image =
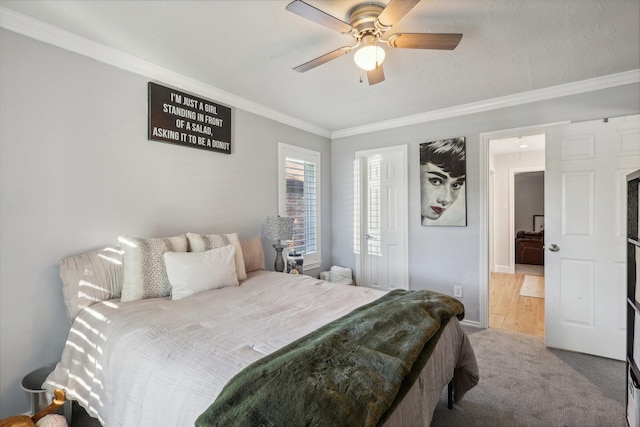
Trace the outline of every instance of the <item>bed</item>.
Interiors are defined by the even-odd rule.
[[[73,322],[60,362],[44,384],[46,389],[63,388],[70,400],[75,400],[105,426],[190,426],[212,403],[231,379],[248,366],[298,339],[362,306],[380,299],[386,293],[373,289],[329,282],[302,275],[278,273],[265,270],[260,237],[241,242],[236,235],[222,235],[228,238],[210,238],[201,246],[193,238],[184,244],[164,239],[159,253],[185,252],[199,248],[203,254],[213,252],[222,247],[233,249],[226,252],[226,265],[241,279],[224,286],[205,289],[174,299],[172,295],[135,298],[126,295],[127,277],[137,275],[131,270],[135,257],[128,256],[126,249],[107,248],[63,259],[60,265],[67,307]],[[415,381],[402,400],[385,414],[384,426],[429,425],[433,411],[444,388],[452,383],[454,400],[460,400],[478,381],[477,364],[469,342],[455,315],[438,332],[437,344]],[[166,258],[165,275],[176,277],[175,271],[170,274],[170,259]],[[138,249],[146,247],[140,240],[127,239],[136,243]],[[174,291],[179,295],[180,286],[175,286]],[[219,268],[213,275],[221,275]]]

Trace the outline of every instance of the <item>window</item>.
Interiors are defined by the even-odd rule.
[[[371,237],[367,237],[367,253],[373,256],[382,256],[381,245],[381,221],[382,217],[381,206],[381,190],[382,156],[376,155],[368,158],[367,167],[367,191],[368,195],[367,200],[367,230],[366,235]]]
[[[304,268],[316,268],[320,266],[321,260],[320,225],[320,153],[286,144],[281,143],[278,145],[279,155],[279,215],[294,217],[294,233],[293,240],[288,243],[288,250],[304,254]]]
[[[365,253],[376,256],[382,256],[381,239],[381,226],[382,214],[381,210],[382,172],[382,165],[383,159],[381,155],[358,156],[354,162],[354,215],[353,219],[354,227],[353,239],[354,253],[360,254],[361,225],[365,227],[366,250]],[[366,218],[360,218],[361,203],[366,203]],[[366,169],[366,177],[360,177],[360,168]],[[361,186],[366,194],[366,198],[361,201]],[[366,179],[363,183],[360,181]]]

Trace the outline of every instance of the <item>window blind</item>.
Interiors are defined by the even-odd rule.
[[[294,218],[294,232],[293,239],[289,243],[289,250],[305,254],[316,254],[317,246],[317,181],[316,164],[312,162],[290,158],[286,158],[285,166],[286,192],[285,207],[286,215]]]

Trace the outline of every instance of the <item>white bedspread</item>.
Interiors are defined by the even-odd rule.
[[[228,380],[250,363],[362,305],[380,297],[384,292],[366,288],[330,283],[305,276],[260,271],[253,273],[239,286],[208,291],[178,301],[162,298],[122,303],[117,299],[93,305],[79,314],[73,324],[60,362],[45,384],[48,390],[58,387],[65,389],[70,399],[77,400],[88,412],[107,426],[193,426],[195,420],[214,400]]]

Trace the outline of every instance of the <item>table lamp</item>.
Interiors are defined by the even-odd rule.
[[[276,250],[277,253],[274,267],[275,271],[283,273],[285,265],[282,252],[286,245],[281,244],[281,240],[291,240],[293,236],[293,229],[294,217],[268,216],[266,220],[264,236],[268,239],[277,241],[273,246]]]

